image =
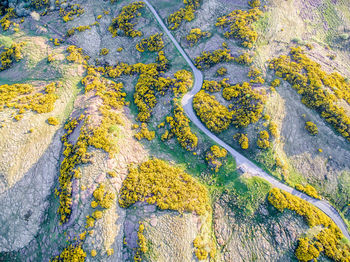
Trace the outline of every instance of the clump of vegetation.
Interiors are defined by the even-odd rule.
[[[134,100],[135,103],[138,108],[139,112],[137,117],[139,121],[144,122],[148,122],[151,116],[152,110],[156,106],[157,100],[155,94],[154,86],[158,81],[159,77],[159,73],[156,69],[156,65],[150,66],[145,66],[140,67],[140,75],[137,84],[135,85]]]
[[[140,140],[144,138],[148,140],[149,141],[153,140],[155,137],[155,131],[150,131],[148,128],[146,123],[142,123],[141,126],[140,131],[133,136],[138,140]]]
[[[203,89],[209,92],[214,93],[212,92],[217,92],[221,91],[222,87],[222,82],[226,80],[224,80],[219,82],[215,81],[204,80],[202,87],[202,89]]]
[[[92,25],[94,24],[91,25],[82,26],[74,27],[72,28],[67,31],[66,36],[68,37],[72,36],[77,32],[75,31],[82,32],[83,32],[87,30],[90,30]]]
[[[234,57],[234,61],[239,64],[244,65],[248,65],[252,64],[253,60],[253,55],[247,52],[243,52],[243,53],[236,57]]]
[[[195,249],[195,254],[198,259],[199,260],[203,260],[207,259],[209,253],[208,252],[205,247],[205,245],[202,237],[198,235],[194,240],[193,243],[193,245]]]
[[[187,40],[191,47],[198,43],[198,41],[204,38],[209,38],[211,35],[211,33],[206,31],[203,31],[199,28],[192,28],[190,32],[186,37],[186,41]]]
[[[9,48],[1,46],[0,47],[0,63],[1,63],[0,67],[0,71],[2,71],[9,68],[16,62],[18,62],[23,58],[22,51],[23,46],[27,43],[24,42],[20,42],[22,43],[13,43]]]
[[[250,0],[248,3],[250,7],[254,8],[259,7],[260,7],[261,3],[260,0]]]
[[[50,63],[54,62],[55,60],[55,58],[53,54],[49,54],[47,58],[47,62]]]
[[[290,56],[284,55],[274,59],[271,61],[269,67],[275,71],[276,76],[281,77],[289,82],[295,90],[296,89],[301,96],[301,102],[308,107],[315,110],[337,131],[350,142],[350,117],[345,113],[345,109],[339,105],[339,100],[342,99],[350,103],[350,84],[340,74],[336,73],[328,74],[321,69],[321,65],[312,60],[305,55],[303,50],[299,47],[291,48]]]
[[[200,6],[201,2],[201,0],[184,0],[185,8],[181,8],[177,11],[170,15],[167,20],[169,25],[170,29],[173,30],[177,29],[181,24],[183,20],[190,21],[191,21],[195,18],[194,14],[196,9],[197,10]]]
[[[55,126],[59,125],[59,120],[57,118],[53,117],[49,117],[47,120],[48,124]]]
[[[160,70],[166,70],[167,66],[167,60],[162,50],[158,54],[159,60],[162,65],[154,63],[147,65],[139,63],[133,66],[130,66],[126,64],[122,64],[118,65],[114,68],[108,68],[107,71],[108,76],[115,78],[123,74],[128,75],[139,73],[140,75],[137,83],[135,87],[134,97],[134,101],[139,111],[137,119],[142,122],[148,122],[151,116],[152,110],[156,106],[157,100],[155,94],[156,90],[162,91],[163,89],[167,90],[172,82],[170,79],[160,78]]]
[[[270,86],[271,84],[271,87],[277,88],[276,87],[280,86],[280,79],[275,79],[271,82]]]
[[[55,46],[60,46],[62,42],[63,43],[65,41],[56,38],[52,39],[54,38],[50,38],[50,40],[54,45]]]
[[[90,253],[92,257],[95,257],[97,255],[97,251],[94,249],[90,251],[92,252]]]
[[[105,105],[109,106],[116,109],[120,108],[125,104],[125,100],[126,94],[123,90],[123,84],[112,81],[102,77],[100,75],[93,67],[89,67],[87,76],[84,77],[81,81],[85,89],[85,93],[92,91],[94,91],[97,96],[101,97]]]
[[[203,90],[199,91],[194,97],[193,102],[193,106],[196,113],[200,118],[203,123],[207,126],[207,128],[216,133],[220,133],[228,128],[232,120],[232,113],[223,105],[218,102],[215,97],[210,95]]]
[[[241,148],[245,150],[249,148],[249,139],[247,135],[245,134],[238,134],[238,141],[241,147]]]
[[[269,128],[270,133],[273,137],[277,138],[279,137],[278,126],[274,121],[271,121],[269,124],[268,128]]]
[[[171,166],[164,161],[157,159],[152,159],[143,163],[138,167],[130,167],[128,176],[124,181],[120,193],[119,203],[121,207],[126,208],[139,201],[145,201],[150,204],[155,204],[161,209],[165,209],[176,210],[180,212],[194,212],[200,216],[210,210],[208,190],[189,175],[179,168]]]
[[[261,131],[260,131],[258,135],[257,146],[262,149],[266,149],[270,147],[269,137],[269,133],[265,130]]]
[[[101,206],[101,208],[107,209],[112,207],[113,204],[116,197],[114,193],[112,192],[106,191],[105,186],[102,184],[100,184],[98,188],[93,192],[94,200],[97,204]],[[101,216],[102,213],[99,214],[101,215],[96,215],[96,212],[94,216],[96,218]]]
[[[164,48],[164,42],[162,38],[163,34],[161,33],[157,33],[147,38],[143,38],[136,46],[136,48],[139,52],[143,52],[146,50],[150,51],[151,52],[158,52]]]
[[[52,262],[57,262],[62,261],[67,262],[69,261],[84,262],[86,257],[86,252],[82,249],[81,245],[75,245],[71,244],[62,251],[57,257],[53,258]]]
[[[306,201],[287,192],[281,190],[277,188],[274,188],[270,190],[268,198],[269,202],[280,211],[282,212],[286,209],[294,211],[299,215],[303,216],[310,227],[321,226],[322,230],[311,239],[307,238],[300,238],[295,254],[299,261],[309,261],[318,257],[322,252],[328,257],[336,261],[346,261],[350,256],[350,248],[348,244],[345,244],[341,241],[344,237],[340,230],[330,218],[320,210]]]
[[[11,23],[10,18],[16,17],[16,16],[15,12],[13,8],[8,8],[4,10],[5,14],[0,20],[0,24],[1,24],[3,30],[6,31],[10,28],[12,21]],[[0,14],[1,15],[2,15],[1,11]]]
[[[219,49],[212,51],[214,52],[203,51],[200,56],[195,58],[195,64],[198,69],[209,68],[219,63],[225,62],[229,62],[234,60],[234,58],[230,53],[230,49],[225,48],[223,49]]]
[[[140,74],[137,84],[135,86],[134,101],[139,111],[138,114],[137,119],[142,122],[148,122],[152,114],[152,110],[157,103],[156,92],[159,92],[162,96],[168,91],[173,91],[175,96],[186,92],[193,84],[192,74],[186,70],[182,70],[178,71],[174,74],[174,78],[167,77],[169,78],[162,77],[162,73],[164,73],[168,70],[169,66],[167,58],[165,56],[163,51],[158,51],[157,63],[145,64],[140,63],[130,66],[126,64],[120,64],[115,67],[111,67],[107,68],[106,73],[109,77],[117,78],[121,75],[125,75]]]
[[[107,256],[110,256],[114,254],[114,249],[112,248],[110,248],[106,250]]]
[[[198,138],[197,137],[194,133],[193,134],[189,125],[190,120],[185,116],[184,111],[180,105],[176,104],[173,111],[173,116],[166,117],[166,121],[169,123],[171,132],[175,135],[178,141],[181,145],[184,148],[189,151],[193,151],[197,146],[198,142]]]
[[[48,8],[50,4],[50,1],[48,0],[31,0],[30,5],[34,8],[38,10],[45,8]]]
[[[79,137],[74,145],[68,142],[67,138],[74,130],[79,124],[84,116],[83,114],[82,117],[78,119],[71,119],[65,126],[66,133],[61,139],[64,144],[64,149],[63,153],[64,157],[60,167],[59,184],[59,189],[55,191],[57,196],[58,194],[60,201],[58,211],[57,211],[60,216],[60,224],[67,222],[70,216],[71,212],[72,198],[72,180],[75,175],[79,175],[80,171],[77,166],[82,163],[89,163],[89,154],[87,153],[88,141],[88,136],[87,131],[82,129]]]
[[[105,48],[102,48],[100,51],[100,55],[105,56],[109,53],[109,49]]]
[[[176,72],[174,75],[173,85],[172,90],[175,96],[186,93],[191,86],[192,88],[193,82],[192,73],[188,71],[183,69]]]
[[[307,121],[305,124],[305,128],[310,134],[314,136],[318,134],[318,130],[317,125],[310,121]]]
[[[213,145],[210,149],[206,154],[206,160],[211,168],[217,173],[222,165],[222,159],[226,158],[227,154],[227,150],[216,145]]]
[[[223,76],[227,74],[227,69],[225,67],[221,67],[217,69],[219,70],[216,71],[216,75],[219,76]]]
[[[238,39],[243,47],[252,48],[257,39],[258,35],[256,31],[251,27],[252,23],[258,20],[262,13],[257,7],[244,11],[246,10],[236,10],[232,12],[227,15],[220,17],[217,20],[216,26],[220,27],[225,30],[224,36],[227,38],[233,38]]]
[[[20,120],[25,112],[29,110],[34,111],[38,113],[46,113],[51,112],[54,108],[54,104],[58,97],[55,92],[56,92],[57,84],[53,82],[41,90],[36,90],[32,85],[28,84],[17,84],[9,85],[5,84],[0,86],[0,111],[4,110],[4,108],[13,108],[18,110],[18,114],[14,117],[16,120]]]
[[[233,102],[229,106],[232,116],[232,123],[237,127],[247,127],[250,123],[254,123],[258,121],[261,117],[264,106],[265,101],[264,96],[257,92],[252,89],[249,83],[245,82],[242,84],[238,84],[233,86],[229,86],[223,89],[223,97],[227,100]]]
[[[64,22],[66,22],[70,21],[74,19],[74,16],[78,17],[84,13],[84,9],[78,4],[64,3],[64,6],[63,3],[60,7],[59,15],[61,16]]]
[[[255,67],[251,67],[249,72],[248,73],[248,77],[250,77],[251,78],[250,83],[255,84],[264,84],[265,82],[265,81],[262,77],[263,74],[262,73],[259,69]]]
[[[82,48],[79,48],[73,45],[72,45],[67,48],[67,52],[71,53],[65,58],[69,61],[81,64],[85,62],[85,56],[84,58]]]
[[[143,223],[140,223],[139,228],[137,234],[138,238],[137,242],[138,244],[138,248],[137,246],[136,252],[134,256],[134,261],[137,262],[141,262],[142,260],[142,254],[146,253],[148,250],[147,244],[147,240],[144,235],[144,228],[145,228]]]
[[[312,197],[317,199],[321,199],[321,198],[316,189],[312,186],[308,184],[305,186],[304,186],[300,184],[296,184],[295,187],[298,190],[303,192]]]
[[[141,14],[138,10],[144,7],[144,2],[139,1],[141,2],[134,2],[128,5],[123,7],[121,12],[117,17],[113,19],[111,24],[109,28],[109,30],[112,34],[114,38],[115,37],[119,34],[118,30],[123,31],[126,36],[135,37],[143,35],[141,31],[134,30],[134,28],[135,24],[131,23],[131,20],[138,16],[142,15]]]

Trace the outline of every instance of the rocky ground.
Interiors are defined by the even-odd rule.
[[[214,230],[218,245],[221,249],[221,257],[223,261],[293,261],[293,254],[298,236],[307,230],[307,226],[299,216],[299,218],[290,213],[276,216],[275,211],[270,208],[266,203],[261,204],[256,212],[252,216],[246,217],[242,217],[239,213],[234,211],[232,204],[233,200],[231,196],[227,194],[223,194],[214,204]]]

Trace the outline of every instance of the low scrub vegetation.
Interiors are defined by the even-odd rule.
[[[174,167],[159,159],[152,159],[143,163],[138,167],[130,167],[128,177],[124,180],[120,195],[119,202],[120,206],[126,208],[139,201],[145,201],[150,204],[155,204],[158,208],[176,210],[180,212],[194,212],[201,215],[210,210],[208,190],[188,174],[179,168]]]
[[[58,97],[56,90],[60,83],[52,82],[46,86],[42,89],[35,89],[32,85],[28,84],[17,84],[9,85],[5,84],[0,86],[0,112],[6,108],[12,108],[17,109],[17,113],[13,119],[20,120],[25,112],[31,110],[37,113],[46,113],[50,112],[54,109],[54,105]]]
[[[211,168],[217,173],[222,165],[222,161],[226,158],[227,154],[227,150],[216,145],[213,145],[210,149],[206,154],[206,160]]]
[[[336,261],[347,261],[350,256],[350,248],[348,244],[341,242],[344,237],[340,230],[331,219],[320,210],[308,202],[279,189],[273,188],[269,193],[268,199],[270,203],[280,211],[282,212],[286,209],[294,211],[299,215],[303,216],[310,227],[321,226],[322,230],[312,238],[304,237],[300,238],[295,254],[299,261],[310,261],[317,258],[322,252],[328,257]]]
[[[350,142],[350,118],[346,113],[344,108],[339,105],[339,101],[342,99],[350,103],[350,84],[338,73],[333,73],[329,74],[322,70],[320,64],[310,59],[300,47],[292,47],[289,55],[281,55],[280,57],[272,59],[269,66],[269,68],[275,71],[276,76],[280,77],[289,82],[292,86],[301,96],[302,103],[318,112],[320,116],[345,138]]]
[[[238,39],[243,47],[252,48],[257,39],[258,35],[256,31],[252,27],[252,23],[258,20],[261,15],[262,15],[262,11],[256,7],[248,10],[235,10],[227,15],[218,18],[217,21],[216,26],[220,27],[225,30],[224,36],[227,38],[233,38]]]
[[[232,114],[225,106],[221,104],[216,100],[215,96],[210,95],[203,90],[199,91],[194,97],[193,102],[193,106],[196,113],[204,124],[206,125],[208,129],[216,133],[219,133],[225,130],[229,127],[232,120]]]
[[[150,51],[151,52],[158,52],[164,48],[164,42],[162,38],[163,34],[161,33],[157,33],[147,38],[143,38],[136,46],[136,48],[139,52],[143,52],[146,50]]]
[[[198,69],[207,69],[219,63],[234,61],[234,57],[230,54],[230,49],[225,48],[223,49],[218,49],[211,52],[205,51],[202,52],[201,55],[195,58],[195,64]]]
[[[127,36],[134,37],[141,36],[142,32],[134,29],[135,24],[130,21],[142,14],[138,10],[144,7],[144,2],[134,2],[130,4],[123,7],[121,12],[120,13],[117,17],[113,19],[111,25],[109,26],[109,30],[114,38],[115,37],[120,33],[117,31],[123,31],[124,35]]]
[[[195,18],[194,14],[196,9],[197,10],[200,6],[202,0],[184,0],[185,8],[181,8],[177,11],[172,14],[168,17],[167,21],[171,30],[174,30],[178,28],[184,20],[189,21],[187,22],[191,21]]]
[[[247,127],[250,123],[254,123],[258,121],[261,117],[264,106],[265,100],[264,96],[258,92],[252,89],[251,85],[245,81],[243,84],[238,84],[231,86],[225,87],[222,93],[225,100],[231,101],[229,108],[232,114],[232,123],[237,127]]]
[[[1,63],[0,67],[0,71],[2,71],[11,67],[14,63],[18,62],[23,58],[22,51],[23,46],[25,46],[25,42],[20,42],[22,43],[13,43],[9,48],[1,46],[0,47],[0,63]]]
[[[85,261],[86,256],[86,252],[84,251],[80,245],[70,245],[64,249],[59,255],[51,260],[52,262],[67,261],[67,262],[70,261],[81,262]]]
[[[211,33],[206,31],[203,31],[199,28],[192,28],[189,33],[186,37],[186,39],[190,45],[191,47],[198,43],[201,39],[205,38],[209,38],[211,35]]]
[[[173,111],[173,115],[166,118],[167,123],[169,123],[170,127],[170,131],[175,135],[178,141],[182,147],[189,151],[193,151],[197,146],[198,142],[198,139],[196,135],[192,132],[190,127],[189,124],[190,121],[185,114],[184,111],[180,105],[176,104],[175,105]]]
[[[318,130],[317,125],[310,121],[307,121],[305,124],[305,128],[310,134],[314,136],[318,134]]]

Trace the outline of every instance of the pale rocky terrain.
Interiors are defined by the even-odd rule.
[[[293,254],[298,236],[307,230],[307,226],[301,218],[295,216],[291,213],[285,213],[276,217],[273,210],[268,207],[265,203],[260,205],[255,214],[250,217],[243,218],[232,209],[232,204],[233,200],[228,194],[224,194],[214,203],[214,232],[219,246],[221,250],[221,257],[222,261],[293,261]]]

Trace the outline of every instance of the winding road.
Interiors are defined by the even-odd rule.
[[[191,91],[184,95],[182,101],[182,105],[187,115],[192,122],[194,124],[203,132],[216,143],[226,149],[236,160],[237,166],[241,166],[247,172],[255,176],[263,178],[273,185],[273,186],[288,192],[305,200],[317,207],[333,220],[335,224],[339,227],[346,238],[350,240],[350,236],[345,223],[335,208],[326,201],[315,199],[288,186],[282,183],[267,173],[248,159],[224,142],[205,127],[195,114],[192,104],[194,95],[201,90],[203,79],[203,75],[201,71],[196,68],[192,61],[168,29],[157,12],[148,0],[143,0],[146,4],[172,42],[191,68],[194,75],[194,85]]]

